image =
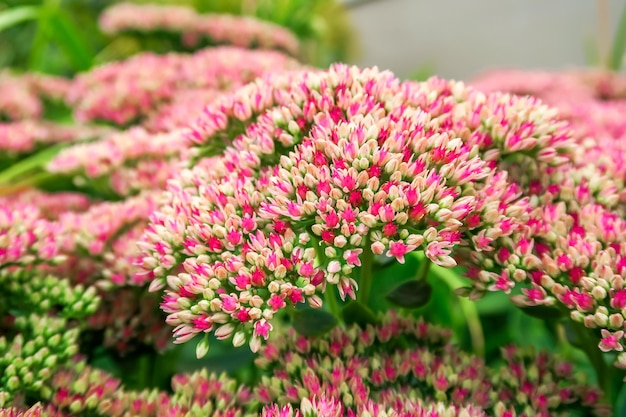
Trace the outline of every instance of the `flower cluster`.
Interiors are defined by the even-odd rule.
[[[114,34],[122,32],[161,33],[180,35],[180,45],[191,50],[204,45],[230,45],[247,48],[279,49],[294,55],[298,53],[299,43],[296,37],[286,28],[247,16],[236,16],[220,14],[200,14],[189,8],[182,6],[139,5],[130,3],[120,3],[106,9],[100,17],[100,26],[105,33]],[[142,16],[141,20],[135,17]]]
[[[76,118],[81,121],[94,120],[105,120],[121,125],[126,125],[140,120],[157,111],[158,106],[168,103],[177,96],[178,92],[193,89],[208,89],[227,90],[240,86],[269,71],[285,70],[299,67],[298,62],[279,52],[273,51],[254,51],[232,47],[207,48],[190,55],[172,53],[157,55],[150,53],[142,53],[126,60],[107,64],[80,75],[74,80],[67,96],[68,102],[72,104]],[[154,72],[153,68],[159,68],[159,72]]]
[[[111,129],[106,127],[82,125],[63,125],[45,121],[24,120],[20,121],[7,123],[0,123],[0,164],[6,165],[7,161],[13,161],[18,158],[37,152],[43,148],[54,144],[80,141],[97,137],[111,131]]]
[[[243,334],[232,341],[239,345],[248,341],[254,351],[268,336],[273,315],[287,306],[303,302],[319,308],[327,284],[336,285],[342,298],[355,298],[358,284],[353,274],[371,254],[390,256],[403,263],[405,254],[421,249],[433,263],[446,267],[456,266],[454,255],[469,252],[466,258],[490,252],[522,230],[532,207],[522,188],[508,178],[524,180],[515,170],[535,158],[544,166],[553,169],[564,162],[572,140],[553,112],[537,101],[505,95],[485,95],[455,83],[433,78],[425,83],[402,83],[389,73],[337,65],[324,72],[302,72],[268,76],[208,105],[189,136],[200,158],[226,147],[219,156],[200,161],[192,170],[185,171],[168,187],[169,203],[155,214],[145,236],[143,266],[154,274],[153,290],[168,285],[162,308],[169,314],[168,322],[176,326],[175,337],[180,344],[201,333],[214,332],[221,338]]]
[[[604,174],[616,181],[621,201],[626,201],[624,189],[626,182],[626,172],[625,168],[626,152],[623,139],[626,129],[622,116],[626,105],[625,78],[617,74],[595,71],[548,72],[510,71],[489,72],[479,77],[472,83],[476,88],[486,91],[505,91],[517,94],[528,94],[538,97],[559,110],[561,116],[570,122],[573,136],[579,146],[572,152],[571,159],[574,164],[585,165],[591,161]]]
[[[170,103],[162,105],[155,112],[150,115],[143,125],[150,131],[159,132],[167,132],[187,127],[190,123],[190,115],[200,115],[202,110],[221,95],[224,93],[218,89],[212,88],[193,88],[195,89],[182,90],[178,91],[176,95]]]
[[[334,328],[329,335],[316,339],[308,339],[292,331],[269,342],[256,361],[258,366],[270,373],[254,391],[263,404],[271,402],[296,405],[306,398],[324,398],[335,405],[329,408],[344,416],[350,410],[360,416],[371,401],[383,404],[399,413],[406,412],[416,398],[426,402],[441,402],[459,407],[470,407],[487,415],[508,416],[518,415],[531,416],[568,415],[568,410],[585,409],[588,415],[605,415],[609,410],[598,402],[601,392],[584,384],[572,371],[571,365],[557,361],[546,353],[537,354],[512,347],[503,349],[505,364],[500,368],[489,369],[480,359],[462,352],[445,341],[446,331],[419,320],[399,317],[389,312],[379,324],[362,329],[356,326],[345,329]]]
[[[63,257],[60,252],[59,236],[61,229],[60,225],[45,219],[37,206],[25,203],[15,203],[10,205],[0,204],[0,270],[17,266],[26,267],[42,263],[50,263],[55,264],[63,261]]]
[[[475,289],[504,291],[508,293],[520,282],[525,282],[520,294],[513,297],[513,301],[522,307],[553,306],[555,316],[566,311],[573,320],[582,323],[590,329],[598,329],[598,346],[600,350],[622,352],[626,343],[624,336],[625,303],[621,301],[623,297],[624,275],[623,261],[626,257],[626,248],[623,244],[626,222],[623,217],[623,207],[615,204],[624,201],[624,178],[620,170],[621,159],[620,130],[611,125],[610,117],[596,117],[604,103],[597,101],[602,97],[606,98],[609,90],[597,78],[578,74],[543,74],[529,74],[524,91],[541,95],[546,92],[540,88],[553,79],[552,88],[558,89],[560,84],[579,86],[576,93],[573,89],[571,98],[564,90],[559,102],[558,94],[547,96],[571,121],[574,140],[583,145],[566,153],[568,163],[548,170],[536,162],[529,162],[519,172],[523,174],[524,193],[531,197],[532,208],[524,228],[490,254],[474,254],[469,274],[474,280]],[[487,77],[478,83],[486,88],[509,88],[518,92],[517,87],[522,88],[521,74],[511,73]],[[615,365],[626,369],[626,354],[620,354]],[[582,108],[590,114],[583,117]]]
[[[0,91],[2,91],[2,97],[0,97],[0,120],[6,119],[11,120],[34,119],[41,117],[44,114],[45,104],[44,100],[58,101],[62,101],[65,94],[69,87],[70,81],[62,78],[39,74],[35,74],[15,75],[5,70],[0,73]]]
[[[86,195],[72,192],[61,192],[51,193],[45,192],[35,189],[26,189],[6,197],[0,198],[0,203],[8,207],[15,207],[19,209],[22,205],[36,206],[39,211],[39,215],[44,217],[49,220],[57,220],[64,212],[81,212],[86,210],[91,204],[91,200]]]
[[[167,180],[181,169],[181,163],[185,158],[185,152],[188,147],[182,130],[171,131],[167,133],[153,134],[140,127],[134,127],[127,130],[111,134],[95,142],[77,144],[58,153],[47,165],[48,172],[72,177],[77,185],[105,187],[117,195],[122,196],[138,193],[143,190],[164,189]]]
[[[8,329],[3,329],[0,339],[0,407],[10,403],[15,396],[30,394],[45,394],[48,381],[57,370],[67,365],[78,351],[78,343],[79,329],[74,322],[94,313],[97,307],[98,298],[94,287],[71,286],[68,280],[62,280],[50,275],[43,275],[35,271],[22,270],[14,272],[6,271],[0,272],[0,287],[2,294],[0,298],[0,317],[2,321],[11,323]]]
[[[163,416],[180,417],[187,416],[191,417],[208,415],[222,417],[241,415],[250,398],[250,390],[225,375],[209,375],[205,370],[189,374],[176,375],[172,380],[173,395],[155,390],[134,391],[124,389],[120,380],[100,370],[91,368],[81,361],[74,366],[56,373],[51,380],[51,393],[48,407],[57,413],[119,417],[130,415],[145,417],[158,417]],[[245,416],[259,415],[251,412]]]
[[[260,383],[253,389],[224,375],[209,374],[206,370],[173,376],[171,395],[155,390],[133,391],[124,389],[120,381],[103,371],[88,367],[82,360],[53,374],[45,394],[49,413],[89,414],[114,417],[132,414],[139,416],[276,416],[324,417],[333,416],[448,416],[453,417],[488,416],[506,417],[521,416],[564,416],[577,409],[589,416],[606,416],[611,410],[598,403],[600,392],[572,373],[572,365],[558,361],[545,353],[535,354],[513,348],[503,350],[505,364],[498,368],[488,368],[480,359],[464,353],[448,343],[449,332],[421,321],[391,313],[381,317],[381,324],[364,328],[353,326],[316,338],[306,338],[291,331],[281,335],[263,349],[257,360],[262,372]]]
[[[282,406],[276,404],[265,407],[261,413],[261,417],[320,417],[324,416],[337,417],[347,416],[378,417],[487,417],[482,409],[473,407],[463,407],[438,403],[425,404],[418,400],[409,400],[387,399],[386,404],[378,404],[370,400],[359,406],[356,413],[350,409],[346,409],[339,400],[322,398],[310,400],[306,397],[297,408],[289,404]]]
[[[72,277],[75,282],[97,283],[101,299],[100,308],[88,318],[88,329],[101,335],[103,346],[110,348],[123,355],[143,345],[152,346],[160,351],[166,347],[169,340],[169,328],[166,324],[164,315],[159,309],[159,300],[157,296],[147,293],[146,282],[151,278],[134,265],[141,259],[136,242],[144,233],[148,217],[157,205],[159,192],[151,194],[144,193],[121,202],[107,202],[95,203],[87,211],[74,213],[66,212],[60,218],[64,238],[63,252],[69,260],[52,270],[56,273]]]

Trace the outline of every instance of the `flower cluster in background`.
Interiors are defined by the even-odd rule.
[[[46,101],[63,101],[66,93],[70,85],[70,80],[59,77],[40,74],[31,74],[19,75],[13,74],[4,69],[0,74],[0,89],[2,92],[2,97],[0,97],[0,120],[13,120],[32,119],[41,117],[44,113]]]
[[[23,120],[14,122],[0,123],[0,148],[3,152],[1,163],[3,167],[7,167],[19,160],[46,147],[62,143],[76,142],[101,136],[112,129],[100,126],[78,125],[66,125],[40,120]]]
[[[624,125],[617,115],[622,104],[623,79],[611,74],[598,72],[573,72],[561,73],[504,71],[485,74],[474,82],[477,87],[489,91],[508,91],[521,94],[529,93],[542,98],[555,107],[568,122],[575,145],[569,152],[568,164],[528,183],[530,193],[538,199],[527,225],[527,232],[509,245],[495,261],[506,268],[506,274],[498,272],[481,278],[486,281],[492,281],[497,289],[509,291],[510,276],[524,269],[534,284],[514,301],[525,306],[549,305],[561,305],[568,308],[572,319],[592,329],[599,329],[598,348],[605,352],[624,350],[624,270],[626,251],[624,244],[624,174],[622,170],[624,154],[621,143]],[[620,353],[615,364],[621,368],[626,368],[626,355]]]
[[[190,8],[183,6],[171,6],[139,5],[131,3],[119,3],[105,10],[100,18],[100,26],[105,33],[113,34],[122,32],[163,33],[180,36],[180,45],[189,49],[196,49],[203,45],[220,45],[225,44],[248,48],[273,49],[282,50],[292,55],[297,55],[299,48],[298,39],[287,29],[275,24],[244,16],[235,16],[223,14],[200,14]],[[143,17],[137,20],[138,15]]]
[[[537,354],[510,347],[503,349],[504,364],[498,368],[490,369],[480,359],[459,351],[447,342],[450,332],[419,320],[402,318],[392,312],[381,318],[381,324],[364,328],[353,326],[343,331],[337,329],[323,339],[308,338],[289,332],[281,335],[263,349],[257,361],[264,374],[257,387],[248,387],[231,378],[202,371],[174,376],[171,382],[173,394],[155,390],[132,391],[124,388],[118,378],[88,366],[81,359],[69,369],[55,372],[46,384],[48,392],[48,408],[41,407],[42,416],[86,414],[113,416],[133,415],[144,416],[258,415],[269,416],[316,416],[373,415],[406,416],[413,415],[435,416],[442,412],[452,416],[474,416],[565,415],[570,411],[581,410],[588,416],[606,416],[609,410],[596,402],[601,393],[573,374],[571,365],[557,360],[546,353]],[[401,348],[402,343],[411,344],[412,348]]]
[[[170,53],[162,56],[151,53],[140,54],[123,61],[108,64],[78,76],[68,91],[67,99],[74,109],[76,119],[81,121],[104,120],[120,125],[135,123],[157,111],[159,107],[175,99],[178,94],[187,90],[200,89],[211,89],[227,91],[242,85],[269,71],[297,68],[300,64],[292,58],[277,51],[254,51],[233,47],[206,48],[193,54]]]

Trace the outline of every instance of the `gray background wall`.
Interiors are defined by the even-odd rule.
[[[598,31],[598,2],[592,0],[371,0],[347,2],[352,21],[361,43],[361,54],[356,63],[363,66],[376,65],[380,68],[390,69],[400,77],[408,77],[421,67],[430,67],[439,75],[449,78],[466,79],[487,68],[500,67],[536,68],[554,69],[586,65],[586,48],[595,47]],[[611,36],[617,24],[625,0],[604,0],[608,6]]]

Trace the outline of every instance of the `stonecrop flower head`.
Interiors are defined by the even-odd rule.
[[[0,198],[0,203],[8,207],[15,207],[19,208],[23,205],[35,206],[39,210],[39,214],[49,220],[57,220],[64,212],[81,212],[86,210],[91,204],[90,198],[83,194],[71,192],[46,192],[35,189],[27,189]]]
[[[167,132],[187,128],[189,124],[190,115],[200,115],[203,109],[221,95],[225,93],[216,88],[194,88],[192,89],[178,91],[176,95],[170,103],[160,106],[155,112],[151,113],[143,125],[148,130],[154,132]]]
[[[1,324],[0,349],[0,407],[10,404],[15,396],[36,395],[45,395],[49,380],[56,371],[69,363],[74,355],[78,352],[79,320],[95,312],[98,300],[94,287],[71,286],[70,281],[43,274],[31,269],[12,271],[4,270],[0,272],[0,318],[2,323],[11,323],[5,330]]]
[[[254,351],[269,334],[273,315],[287,306],[305,302],[317,308],[329,284],[336,286],[342,298],[355,298],[358,284],[354,273],[371,254],[385,255],[403,263],[406,254],[421,249],[430,261],[448,268],[456,265],[455,255],[491,252],[522,229],[532,207],[516,180],[516,168],[535,158],[542,167],[553,168],[565,163],[570,141],[565,125],[556,118],[555,113],[537,101],[505,95],[485,95],[454,82],[432,79],[425,83],[402,83],[389,73],[337,65],[324,72],[298,72],[268,76],[212,103],[194,125],[189,138],[194,143],[196,166],[184,172],[168,186],[169,202],[154,215],[141,245],[144,252],[143,267],[155,276],[153,291],[167,285],[163,306],[178,343],[186,342],[198,334],[213,332],[220,338],[232,338],[236,346],[248,342]]]
[[[260,417],[320,417],[324,416],[339,417],[347,416],[352,417],[438,417],[486,417],[487,415],[482,409],[473,407],[466,407],[451,405],[445,405],[441,403],[424,403],[418,400],[389,400],[380,404],[370,400],[359,406],[356,412],[344,406],[341,401],[332,399],[320,398],[309,399],[305,397],[297,407],[290,404],[282,406],[275,404],[265,407],[261,413]]]
[[[539,98],[557,109],[562,117],[570,122],[572,135],[578,146],[572,151],[571,162],[580,167],[591,163],[616,183],[622,203],[626,201],[626,193],[624,189],[626,182],[625,160],[626,156],[623,138],[626,131],[626,125],[622,117],[626,104],[625,86],[626,80],[622,75],[600,71],[577,71],[553,72],[507,70],[489,72],[480,76],[471,83],[481,91],[504,91],[517,94],[529,94]]]
[[[295,60],[282,53],[275,51],[256,51],[233,47],[206,48],[193,54],[183,54],[171,53],[160,55],[149,53],[142,53],[125,60],[104,65],[77,76],[74,80],[66,98],[73,107],[76,119],[81,121],[94,120],[104,120],[120,125],[126,125],[142,121],[146,117],[155,112],[159,106],[167,104],[177,96],[178,92],[193,89],[214,89],[224,91],[240,86],[267,72],[297,68],[301,65]],[[159,67],[157,73],[151,70]]]
[[[474,416],[521,417],[541,416],[549,417],[578,415],[593,416],[609,416],[610,409],[597,401],[601,392],[573,373],[571,364],[557,360],[549,355],[510,347],[503,350],[504,364],[493,368],[486,366],[482,360],[459,350],[448,342],[451,331],[391,312],[380,317],[380,323],[362,328],[355,324],[319,337],[304,337],[288,329],[264,347],[257,358],[261,380],[252,387],[228,376],[211,373],[205,369],[172,377],[172,394],[154,389],[135,391],[125,388],[120,380],[104,371],[88,366],[79,358],[52,373],[40,398],[45,401],[47,412],[115,417],[130,415],[142,417],[173,416],[199,417],[209,415],[217,417],[288,416],[310,417],[379,416],[470,417]]]
[[[469,274],[474,280],[474,289],[509,291],[520,282],[524,282],[522,293],[513,297],[513,301],[522,307],[551,306],[555,317],[564,312],[570,315],[571,319],[595,330],[592,337],[603,352],[619,352],[615,365],[626,369],[626,354],[621,353],[626,345],[624,338],[625,303],[621,302],[624,279],[623,261],[626,257],[624,242],[624,178],[621,161],[623,157],[621,139],[623,122],[600,108],[606,108],[608,96],[619,105],[620,95],[610,96],[607,91],[620,91],[618,80],[604,77],[600,74],[555,73],[541,75],[547,79],[562,79],[587,91],[587,95],[578,95],[570,100],[567,90],[563,90],[561,100],[558,95],[549,98],[571,122],[572,138],[582,146],[571,149],[566,155],[568,162],[556,168],[546,169],[532,162],[520,170],[524,191],[531,199],[532,209],[524,227],[491,254],[474,254]],[[517,75],[505,74],[491,78],[487,77],[481,81],[492,88],[505,88],[520,84]],[[541,96],[545,93],[531,82],[527,87],[531,92]],[[615,88],[604,86],[598,79],[611,81]]]
[[[78,144],[60,151],[48,164],[46,168],[49,172],[71,177],[76,185],[101,191],[106,195],[128,196],[142,191],[163,189],[168,179],[181,169],[186,156],[188,145],[182,130],[177,130],[165,133],[151,133],[140,127],[134,127],[124,131],[113,133],[94,142]]]
[[[212,45],[230,45],[247,48],[278,49],[297,56],[299,48],[299,42],[295,35],[284,27],[248,16],[237,16],[222,14],[199,14],[192,9],[182,6],[142,5],[130,3],[118,3],[106,9],[100,16],[100,26],[104,32],[109,34],[128,33],[165,33],[179,36],[180,46],[189,49],[196,49],[203,46]],[[137,20],[136,16],[143,16]]]
[[[41,264],[58,264],[64,260],[60,250],[61,243],[59,239],[60,225],[46,219],[37,206],[25,203],[0,204],[0,270],[15,267],[26,267]]]
[[[280,405],[300,405],[301,401],[314,398],[323,399],[329,408],[341,415],[362,415],[373,404],[380,404],[400,415],[411,415],[412,410],[419,410],[422,402],[428,404],[441,403],[424,409],[449,408],[450,415],[465,415],[472,410],[479,415],[512,416],[564,416],[574,410],[582,410],[589,415],[607,415],[607,406],[597,403],[601,393],[598,389],[586,385],[579,375],[574,375],[570,363],[556,361],[551,355],[510,347],[503,349],[505,365],[494,368],[487,367],[481,359],[465,353],[448,342],[449,333],[445,330],[413,318],[402,317],[393,312],[383,315],[380,323],[362,328],[354,325],[344,329],[336,328],[323,337],[307,338],[291,330],[270,341],[261,351],[256,363],[266,374],[254,391],[256,398],[262,403],[274,402]]]
[[[70,81],[63,78],[40,74],[31,74],[17,75],[5,70],[0,73],[0,90],[2,94],[0,98],[0,120],[17,121],[24,119],[36,119],[42,117],[44,114],[46,100],[53,101],[62,101],[65,94],[70,85]]]
[[[112,129],[98,126],[78,125],[64,125],[46,121],[25,120],[21,121],[5,123],[0,123],[0,167],[5,168],[18,160],[52,145],[63,143],[76,142],[97,137],[111,131]]]

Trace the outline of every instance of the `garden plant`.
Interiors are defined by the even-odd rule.
[[[302,37],[279,25],[248,16],[200,12],[184,6],[119,3],[103,11],[99,22],[105,37],[134,37],[157,47],[65,77],[5,70],[0,78],[0,416],[303,416],[460,416],[622,416],[626,411],[626,167],[626,78],[615,71],[585,70],[562,72],[491,71],[465,83],[432,77],[424,81],[401,80],[388,71],[337,63],[320,68],[304,61]]]

